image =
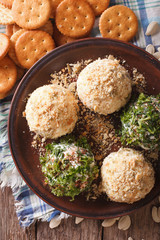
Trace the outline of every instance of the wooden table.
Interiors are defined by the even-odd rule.
[[[121,231],[117,229],[117,224],[109,228],[102,228],[101,223],[103,222],[100,220],[94,220],[86,219],[78,225],[75,224],[75,218],[73,217],[62,221],[60,226],[54,229],[50,229],[48,222],[37,222],[27,229],[25,230],[20,227],[17,218],[14,207],[14,200],[10,188],[7,188],[2,191],[0,189],[0,240],[128,240],[128,237],[132,237],[135,240],[160,240],[160,224],[153,222],[151,215],[151,209],[153,205],[159,206],[160,204],[157,198],[148,205],[136,211],[130,215],[132,222],[130,229],[126,231]]]

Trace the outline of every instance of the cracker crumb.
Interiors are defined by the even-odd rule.
[[[145,94],[146,83],[145,79],[143,75],[144,74],[139,73],[137,69],[135,67],[132,72],[133,76],[132,81],[133,85],[136,89],[137,92],[140,93],[144,92]]]

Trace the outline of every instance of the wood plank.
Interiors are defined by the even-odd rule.
[[[43,223],[39,222],[37,225],[37,240],[43,240],[41,239],[49,240],[51,239],[54,240],[101,240],[102,238],[102,229],[100,221],[95,220],[85,219],[84,221],[77,225],[75,223],[75,218],[73,217],[68,219],[62,220],[61,224],[56,228],[54,229],[50,229],[49,227],[49,223]]]
[[[35,232],[35,226],[33,225],[26,230],[22,229],[19,225],[15,210],[14,205],[14,199],[10,188],[6,188],[3,190],[0,189],[0,240],[36,240]]]
[[[3,192],[0,189],[0,240],[51,240],[69,240],[102,240],[102,233],[101,220],[92,220],[86,219],[81,223],[76,226],[74,217],[63,220],[60,226],[54,229],[50,229],[47,222],[44,223],[40,222],[37,223],[37,230],[35,225],[34,225],[26,230],[22,229],[19,225],[15,211],[14,206],[14,200],[10,189],[6,188]],[[158,198],[148,205],[136,211],[129,216],[131,216],[132,224],[129,230],[125,231],[119,231],[116,224],[112,227],[103,229],[103,240],[126,240],[131,237],[135,240],[152,240],[160,240],[160,224],[155,223],[152,219],[151,214],[151,209],[153,205],[159,206]]]
[[[160,205],[158,201],[158,199],[157,199],[153,201],[153,202],[146,206],[142,208],[135,211],[134,213],[130,214],[131,219],[132,223],[130,228],[127,230],[126,231],[118,230],[117,223],[113,226],[109,228],[104,228],[103,231],[103,240],[126,240],[130,237],[134,238],[132,239],[135,240],[143,240],[141,239],[148,240],[159,240],[160,238],[160,224],[155,223],[152,219],[151,212],[151,210],[153,205],[159,206]]]

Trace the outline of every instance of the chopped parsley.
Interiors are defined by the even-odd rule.
[[[86,138],[82,138],[76,141],[71,137],[69,138],[63,138],[59,143],[53,142],[46,146],[46,151],[44,156],[40,157],[40,162],[42,166],[42,172],[44,173],[46,182],[51,188],[52,193],[57,196],[70,196],[74,201],[75,196],[80,194],[81,192],[89,190],[93,181],[97,178],[99,173],[98,166],[96,166],[93,155],[87,142]]]
[[[160,150],[160,94],[156,96],[148,96],[141,93],[136,101],[124,109],[123,113],[121,115],[121,122],[122,126],[121,133],[121,138],[122,144],[137,146],[139,146],[143,148],[143,149],[150,150],[156,149]]]

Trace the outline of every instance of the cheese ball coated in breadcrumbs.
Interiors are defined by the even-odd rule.
[[[43,137],[47,139],[48,138],[54,139],[72,132],[78,119],[78,112],[79,108],[78,107],[77,102],[73,94],[67,89],[61,86],[54,84],[45,85],[36,89],[31,95],[28,100],[25,111],[26,119],[28,123],[30,130]]]
[[[154,185],[155,181],[154,170],[151,164],[144,159],[143,155],[139,152],[135,150],[127,148],[121,148],[118,152],[114,152],[108,155],[104,160],[101,169],[102,185],[102,189],[112,201],[129,203],[130,204],[139,200],[143,198],[150,192]]]
[[[114,59],[104,58],[106,59],[99,59],[91,63],[84,68],[80,73],[77,82],[77,89],[78,95],[83,104],[87,106],[90,109],[101,114],[105,115],[110,114],[118,110],[126,104],[130,97],[132,88],[131,85],[131,80],[127,70],[121,65],[120,65],[118,60]]]

